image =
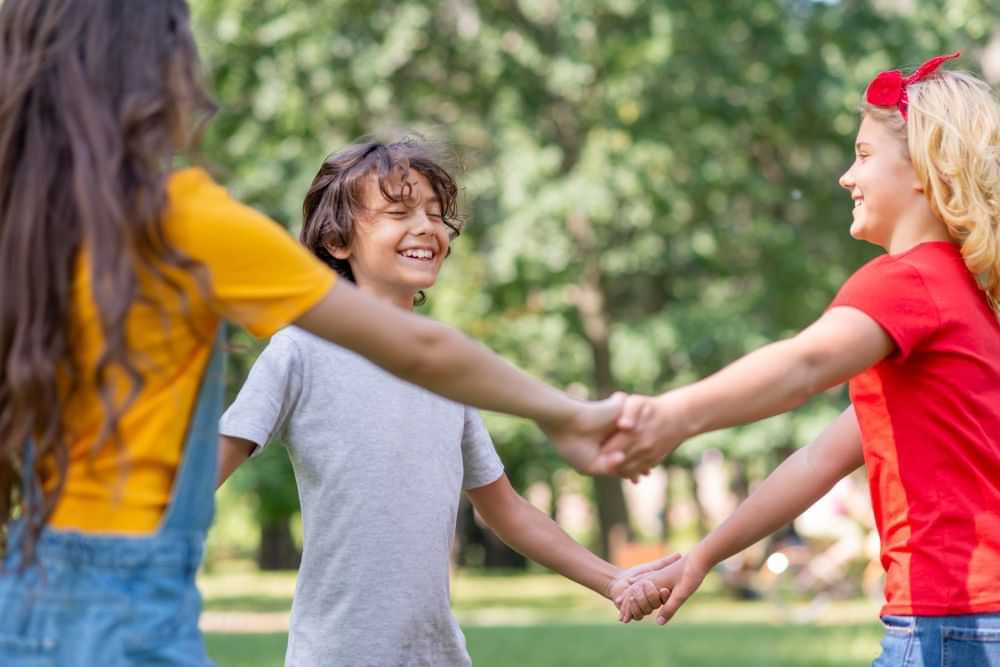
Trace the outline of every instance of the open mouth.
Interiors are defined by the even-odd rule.
[[[863,205],[863,198],[855,198],[854,201],[854,207],[855,209]]]
[[[398,252],[399,255],[406,258],[421,261],[432,262],[437,254],[432,250],[428,249],[407,249]]]

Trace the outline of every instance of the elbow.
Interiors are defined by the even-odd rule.
[[[827,370],[831,364],[831,355],[828,351],[798,337],[789,340],[790,354],[792,369],[788,374],[789,384],[789,400],[796,406],[800,405],[831,386]]]

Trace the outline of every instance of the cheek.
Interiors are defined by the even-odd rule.
[[[450,242],[451,240],[447,232],[441,232],[438,234],[439,242],[439,247],[441,250],[441,256],[442,260],[448,256],[450,249]]]

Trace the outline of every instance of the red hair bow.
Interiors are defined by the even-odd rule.
[[[935,71],[943,62],[960,57],[961,52],[954,53],[935,57],[921,65],[918,69],[909,76],[904,78],[900,70],[890,70],[879,73],[870,83],[867,88],[865,97],[867,102],[873,105],[883,107],[896,106],[905,120],[907,119],[908,99],[906,87],[925,78]]]

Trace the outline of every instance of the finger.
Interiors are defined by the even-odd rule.
[[[638,583],[641,588],[641,595],[638,600],[639,606],[644,615],[651,613],[655,607],[651,600],[659,601],[658,591],[652,583],[647,580],[643,580]]]
[[[602,454],[618,452],[627,454],[635,445],[638,440],[637,434],[631,432],[626,430],[618,430],[605,440],[600,447]]]
[[[636,461],[632,461],[624,460],[617,468],[613,469],[614,473],[624,478],[631,480],[633,479],[637,480],[644,470],[644,464]]]
[[[646,599],[652,611],[660,607],[663,603],[661,592],[663,589],[658,587],[650,581],[648,586],[645,590]]]
[[[646,402],[645,397],[634,395],[625,398],[622,411],[617,421],[618,428],[624,430],[633,430],[640,422],[640,417],[644,414],[643,409]]]
[[[624,459],[624,454],[618,452],[602,453],[598,455],[580,471],[591,476],[617,476],[617,467],[621,464]]]
[[[667,600],[661,607],[657,615],[657,624],[663,625],[670,621],[692,592],[687,590],[686,586],[682,582],[677,586],[671,592]]]
[[[677,553],[672,553],[663,557],[635,566],[628,570],[628,575],[629,583],[633,583],[638,579],[640,575],[661,569],[680,559],[681,555]]]
[[[645,615],[641,610],[639,598],[632,598],[632,614],[633,620],[640,621]]]
[[[661,569],[668,566],[681,559],[682,557],[681,553],[674,552],[663,557],[653,562],[657,565],[657,569]]]

